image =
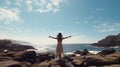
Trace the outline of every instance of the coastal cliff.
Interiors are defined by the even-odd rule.
[[[34,47],[27,45],[17,43],[13,43],[13,40],[0,40],[0,51],[6,50],[6,49],[10,51],[23,51],[29,49],[34,49]],[[15,41],[14,40],[14,42],[15,42]]]
[[[95,43],[91,44],[92,46],[105,47],[120,47],[120,33],[117,35],[110,35],[106,37],[104,37],[106,38],[101,40],[97,42],[99,43]]]

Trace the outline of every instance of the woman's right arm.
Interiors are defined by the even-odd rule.
[[[58,38],[50,36],[49,37],[49,38],[56,39]]]

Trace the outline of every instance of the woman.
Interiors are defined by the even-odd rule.
[[[72,36],[64,37],[63,37],[61,33],[58,33],[57,37],[48,36],[51,38],[56,39],[57,39],[57,43],[56,52],[57,57],[59,57],[59,59],[65,57],[63,55],[63,51],[62,40],[65,39],[70,38]]]

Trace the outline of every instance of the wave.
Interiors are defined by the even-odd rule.
[[[74,54],[74,52],[67,52],[63,54],[69,55],[70,54]]]
[[[101,51],[88,51],[91,53],[96,54],[100,52]]]
[[[65,55],[74,54],[74,53],[75,51],[71,52],[66,52],[64,53]],[[90,53],[95,54],[99,53],[101,51],[89,51]],[[79,54],[75,54],[77,56],[79,56]]]
[[[36,51],[37,53],[46,52],[54,52],[55,50],[55,48],[49,47],[40,47],[39,48],[38,47]]]

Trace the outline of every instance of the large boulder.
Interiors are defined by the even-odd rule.
[[[75,54],[86,55],[90,52],[86,49],[83,49],[83,51],[78,50],[73,53]]]
[[[48,58],[47,56],[39,56],[38,58],[38,62],[43,62],[49,59]]]
[[[36,52],[34,51],[27,51],[22,53],[20,54],[22,55],[16,55],[16,58],[15,56],[14,60],[19,61],[24,61],[34,63],[36,62]]]
[[[90,52],[86,49],[83,49],[82,54],[82,55],[86,55]]]
[[[82,51],[78,50],[73,53],[75,54],[82,54]]]
[[[102,55],[108,55],[113,53],[117,51],[111,48],[108,49],[103,50],[97,54]]]
[[[40,67],[64,67],[66,66],[61,66],[61,65],[57,63],[59,62],[53,59],[49,60],[50,61],[47,60],[38,64],[37,66]],[[63,64],[62,61],[61,64]]]
[[[1,54],[5,57],[9,57],[13,58],[16,53],[17,52],[6,52],[8,53],[3,53]]]
[[[86,57],[84,61],[88,66],[102,66],[103,64],[102,65],[102,60],[100,58],[102,57],[98,56],[89,56],[91,57]],[[104,62],[103,61],[103,63],[104,63]]]
[[[46,61],[44,62],[42,62],[37,65],[37,67],[50,67],[50,64]]]
[[[67,63],[66,65],[67,61],[66,59],[60,59],[57,61],[58,65],[60,65],[62,67],[67,67]]]
[[[48,55],[49,59],[54,59],[55,57],[55,53],[50,52]]]
[[[71,62],[75,57],[76,59],[76,55],[74,54],[70,54],[72,55],[65,55],[64,58]]]
[[[8,60],[4,61],[0,61],[0,67],[22,67],[21,63],[16,61]]]
[[[116,64],[120,64],[120,52],[116,52],[112,54],[110,54],[105,56],[95,55],[86,56],[84,62],[89,66],[100,66],[109,65]]]
[[[38,62],[43,62],[47,60],[54,59],[55,58],[55,54],[50,52],[46,52],[44,53],[37,54],[39,55],[37,57],[38,59],[37,58]]]
[[[7,53],[0,53],[0,61],[8,60],[12,60],[13,59],[15,54],[17,53],[13,52],[9,52]]]
[[[51,59],[51,60],[47,62],[51,65],[58,65],[56,61],[57,60]]]

